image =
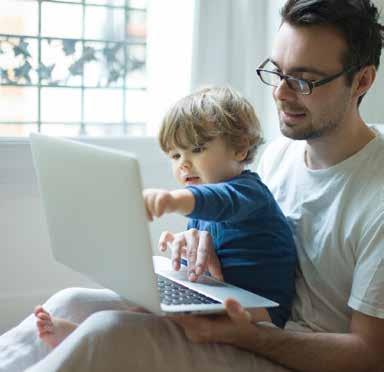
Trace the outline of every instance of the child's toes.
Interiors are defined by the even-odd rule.
[[[36,314],[36,317],[39,319],[49,321],[51,319],[50,315],[44,312],[39,312],[41,313]]]
[[[47,325],[44,326],[40,328],[39,327],[37,328],[39,333],[39,335],[52,334],[53,332],[53,328],[51,326]]]
[[[46,324],[46,320],[38,318],[37,317],[36,322],[37,326],[42,327]]]
[[[45,312],[44,308],[40,305],[37,305],[34,310],[34,313],[37,317],[37,313],[38,314],[42,312]]]
[[[45,316],[50,317],[49,311],[48,313],[41,305],[39,305],[35,308],[34,312],[35,316],[39,317],[41,316]]]
[[[36,323],[38,328],[45,329],[47,330],[52,329],[53,325],[51,321],[49,321],[42,319],[37,319]]]

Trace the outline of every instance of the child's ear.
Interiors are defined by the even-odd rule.
[[[235,160],[240,162],[245,160],[248,154],[248,149],[243,149],[245,150],[240,150],[235,152]]]

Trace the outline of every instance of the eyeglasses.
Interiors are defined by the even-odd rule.
[[[276,87],[280,86],[281,82],[285,80],[289,88],[298,93],[304,95],[310,95],[315,87],[323,85],[332,81],[343,75],[352,71],[360,68],[355,66],[344,69],[338,73],[334,75],[327,77],[323,79],[313,81],[304,79],[296,78],[289,75],[285,75],[275,71],[267,70],[263,68],[270,62],[273,63],[268,57],[256,70],[258,75],[262,82],[268,85]]]

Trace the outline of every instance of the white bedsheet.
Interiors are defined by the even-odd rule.
[[[43,372],[52,371],[88,372],[125,371],[132,365],[133,370],[149,371],[142,363],[143,359],[149,366],[158,366],[162,372],[167,365],[167,371],[197,370],[208,371],[228,371],[239,370],[243,371],[282,372],[286,370],[252,354],[231,347],[212,344],[202,347],[185,341],[185,337],[178,327],[157,318],[148,323],[138,315],[121,312],[101,312],[88,319],[83,326],[73,333],[68,340],[52,352],[38,339],[35,322],[35,318],[32,314],[17,326],[0,337],[0,372],[20,372],[32,367],[31,371]],[[92,314],[104,310],[126,310],[131,305],[109,290],[71,288],[59,292],[48,300],[43,306],[54,315],[80,324]],[[86,338],[87,328],[101,332],[103,343],[90,341]],[[291,322],[287,327],[293,330],[310,331]],[[110,323],[114,332],[105,332]],[[195,361],[186,365],[185,358]],[[169,353],[170,348],[179,348],[173,353]],[[204,368],[200,366],[200,360],[205,360]],[[171,356],[176,354],[180,357],[176,360]],[[77,366],[73,370],[73,362]]]
[[[5,372],[19,372],[24,370],[38,361],[48,354],[49,350],[40,340],[37,336],[35,324],[35,317],[32,315],[27,318],[17,327],[10,330],[0,337],[0,371]]]
[[[80,323],[93,313],[104,310],[125,310],[130,304],[122,299],[112,291],[103,289],[68,288],[59,292],[53,296],[43,305],[52,315],[63,318],[76,323]],[[17,326],[0,336],[0,372],[20,372],[33,365],[46,356],[51,351],[38,337],[35,317],[33,314],[29,316]]]

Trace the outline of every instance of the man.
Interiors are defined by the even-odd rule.
[[[378,22],[377,9],[367,0],[336,1],[332,0],[288,0],[282,11],[282,22],[271,57],[259,66],[258,73],[263,82],[271,85],[279,114],[281,131],[288,139],[280,140],[267,149],[261,164],[261,175],[272,191],[290,220],[296,236],[300,266],[297,281],[297,297],[292,312],[292,319],[284,331],[264,323],[252,324],[251,315],[232,300],[226,302],[228,316],[212,317],[183,317],[169,321],[147,315],[118,312],[103,312],[93,315],[31,371],[212,371],[280,371],[293,370],[309,372],[322,371],[382,371],[384,364],[384,177],[382,170],[384,159],[384,138],[364,123],[359,114],[359,103],[374,81],[383,42],[383,28]],[[220,271],[207,233],[191,231],[179,235],[165,234],[160,244],[173,243],[173,258],[178,261],[182,253],[188,256],[190,273],[198,275],[207,268],[219,277]]]
[[[297,287],[298,297],[293,309],[292,319],[320,332],[306,333],[287,332],[258,326],[248,327],[245,313],[234,303],[230,303],[234,321],[225,332],[212,321],[201,322],[187,318],[179,321],[191,339],[200,342],[225,342],[247,349],[294,370],[305,371],[384,371],[383,355],[384,345],[384,191],[382,166],[384,145],[383,139],[362,121],[358,109],[362,98],[373,82],[382,44],[378,32],[375,40],[361,21],[369,22],[369,13],[373,11],[368,1],[353,1],[346,3],[326,1],[299,1],[288,1],[283,11],[283,20],[271,58],[262,65],[259,74],[264,82],[273,86],[273,94],[279,113],[281,133],[290,138],[307,141],[302,143],[284,140],[272,145],[264,156],[261,173],[292,223],[297,237],[300,265]],[[359,8],[361,19],[341,19],[341,26],[329,24],[339,17],[356,17]],[[264,70],[268,64],[273,66],[270,72]],[[311,80],[310,84],[295,79]]]

